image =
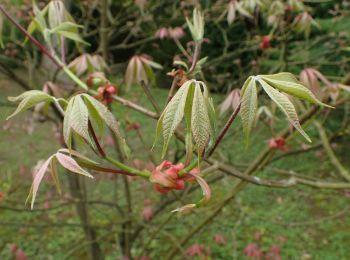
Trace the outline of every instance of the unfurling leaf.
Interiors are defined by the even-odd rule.
[[[213,127],[215,127],[215,111],[213,107],[212,102],[208,96],[207,88],[203,82],[194,80],[187,80],[180,88],[165,108],[158,121],[156,133],[156,142],[160,134],[163,133],[163,149],[162,156],[164,157],[168,147],[171,138],[177,128],[185,115],[186,129],[186,149],[187,153],[186,157],[187,161],[192,156],[188,153],[192,153],[192,136],[197,146],[198,152],[202,153],[205,147],[208,143],[209,138],[213,136]]]
[[[290,73],[283,72],[281,73],[270,75],[260,75],[259,77],[263,79],[263,80],[271,86],[281,91],[293,96],[310,102],[310,103],[322,105],[327,107],[331,107],[319,101],[313,93],[307,88],[300,83],[295,77],[295,76]]]
[[[88,121],[89,119],[88,110],[81,96],[79,95],[74,97],[69,101],[73,103],[73,105],[69,114],[69,125],[78,135],[82,137],[93,147],[94,147],[93,141],[91,140],[88,129]]]
[[[72,150],[70,151],[66,149],[59,149],[57,153],[51,156],[39,167],[34,176],[34,178],[27,200],[31,197],[31,209],[33,209],[34,204],[35,200],[38,190],[40,184],[44,176],[47,171],[50,165],[51,174],[52,178],[59,193],[61,193],[59,182],[58,175],[56,168],[56,160],[66,169],[71,172],[83,175],[88,177],[93,178],[93,176],[81,167],[73,158],[63,153],[69,153],[79,158],[88,159],[85,161],[89,161],[95,163],[89,159],[77,152]]]
[[[161,119],[162,117],[162,122],[157,122],[162,124],[162,128],[164,141],[162,157],[164,157],[172,135],[173,135],[176,129],[182,120],[184,115],[184,111],[189,88],[193,81],[187,81],[178,91],[168,104],[162,114]]]
[[[29,196],[31,195],[31,209],[33,209],[34,204],[37,192],[40,184],[45,174],[53,156],[51,156],[43,163],[39,169],[35,174],[33,182]]]
[[[205,104],[205,100],[200,86],[196,86],[194,93],[193,100],[192,113],[191,120],[191,124],[193,136],[197,147],[198,152],[198,156],[201,156],[209,140],[210,135],[211,131],[211,127],[209,118],[208,114],[207,105]]]
[[[139,55],[136,55],[131,58],[129,62],[125,73],[124,80],[128,88],[134,83],[139,84],[145,84],[147,85],[156,83],[154,74],[153,69],[162,69],[161,65],[153,61],[152,60],[150,56],[143,54]]]
[[[304,136],[307,141],[311,142],[310,138],[302,128],[299,122],[299,120],[295,109],[292,103],[288,98],[288,97],[272,87],[263,80],[259,79],[258,80],[259,84],[260,83],[264,90],[268,95],[277,105],[287,117],[290,123]]]
[[[204,32],[204,19],[203,15],[201,11],[195,8],[193,11],[193,17],[191,22],[186,16],[186,21],[194,41],[198,42],[203,40]]]
[[[249,142],[249,138],[252,127],[253,127],[256,116],[258,104],[258,99],[257,92],[256,81],[250,77],[249,77],[244,84],[241,93],[241,104],[240,115],[242,119],[243,131],[245,135],[247,144]]]
[[[304,86],[290,73],[283,72],[277,74],[252,76],[247,79],[242,88],[241,95],[241,109],[240,113],[242,118],[243,129],[247,137],[248,137],[255,120],[256,120],[257,108],[257,82],[272,100],[282,111],[287,117],[290,123],[304,136],[307,141],[311,142],[311,140],[302,128],[299,121],[294,105],[284,93],[291,95],[297,98],[311,102],[311,103],[332,108],[332,107],[325,104],[318,100],[312,92]]]
[[[59,163],[65,168],[70,171],[74,173],[77,173],[88,177],[93,178],[93,176],[85,170],[79,166],[79,164],[71,157],[58,152],[56,155],[56,157]]]
[[[14,113],[7,117],[7,120],[11,118],[19,113],[29,109],[30,108],[42,102],[52,101],[55,99],[43,91],[36,90],[32,90],[30,91],[24,92],[24,93],[16,97],[8,97],[9,101],[14,102],[20,101],[20,102],[17,108]]]
[[[92,120],[98,121],[101,120],[105,122],[105,123],[110,129],[116,137],[118,141],[121,146],[121,151],[125,157],[129,157],[129,149],[124,138],[123,137],[119,129],[119,126],[117,121],[113,115],[108,109],[107,107],[100,102],[94,98],[86,94],[83,94],[84,98],[87,99],[87,102],[90,102],[91,106],[88,106],[89,111],[95,110],[93,111],[95,112],[89,112],[89,116],[90,116]],[[94,118],[94,116],[98,116],[97,115],[101,118]]]
[[[171,211],[172,213],[174,212],[187,213],[191,211],[192,209],[200,207],[207,203],[211,198],[211,190],[207,182],[199,175],[199,170],[198,173],[194,174],[190,172],[186,174],[192,177],[190,178],[194,178],[200,186],[202,190],[203,196],[203,197],[201,200],[194,204],[195,203],[185,205],[181,207]]]
[[[102,121],[108,126],[115,135],[120,144],[122,148],[122,152],[125,157],[128,157],[128,148],[123,137],[120,132],[117,120],[114,118],[113,114],[109,111],[107,107],[94,98],[87,94],[81,94],[73,97],[69,102],[66,109],[65,114],[63,125],[63,134],[66,145],[70,148],[71,144],[72,131],[73,131],[89,143],[93,147],[95,147],[94,142],[91,140],[89,130],[88,124],[89,120],[98,123],[99,129],[103,129],[100,125]]]

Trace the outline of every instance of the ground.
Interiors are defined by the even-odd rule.
[[[255,244],[265,251],[270,251],[271,247],[276,246],[280,248],[282,259],[297,259],[344,260],[349,259],[350,224],[349,207],[350,193],[342,190],[322,190],[301,186],[285,189],[269,188],[249,184],[223,211],[215,221],[196,236],[185,248],[196,242],[210,248],[213,259],[245,259],[244,250],[251,243]],[[53,136],[51,123],[35,123],[33,130],[29,120],[30,112],[25,113],[8,122],[4,119],[15,109],[6,100],[6,96],[19,94],[22,90],[6,81],[1,81],[0,112],[0,191],[8,194],[0,202],[0,259],[12,259],[7,244],[16,244],[32,259],[80,259],[83,255],[81,248],[87,245],[73,204],[67,199],[68,188],[64,186],[63,196],[58,196],[51,181],[44,182],[40,188],[35,210],[31,211],[24,203],[30,187],[32,169],[38,161],[48,158],[59,147]],[[107,259],[116,259],[119,253],[115,234],[118,226],[110,223],[117,223],[121,218],[115,209],[97,202],[101,201],[118,201],[123,207],[122,182],[109,176],[87,181],[88,192],[92,207],[91,218],[99,233],[99,240],[106,252]],[[284,160],[278,161],[257,175],[266,178],[276,176],[275,169],[292,170],[305,175],[318,176],[327,179],[337,174],[325,157],[321,160],[316,156],[317,150],[304,154],[288,157]],[[242,143],[242,135],[241,130],[229,135],[221,151],[224,157],[230,158],[230,162],[238,167],[244,167],[266,143],[268,136],[261,137],[265,131],[262,125],[253,135],[252,145],[246,149]],[[200,209],[192,215],[178,218],[165,228],[165,234],[163,239],[180,238],[202,217],[214,206],[216,202],[222,200],[232,187],[233,177],[226,177],[213,186],[213,200],[207,208]],[[131,111],[127,112],[117,104],[112,111],[119,117],[128,117],[131,122],[139,122],[147,148],[152,145],[155,125],[151,119],[145,119],[136,112]],[[159,198],[151,188],[144,193],[141,182],[133,181],[132,195],[135,205],[133,213],[136,220],[141,221],[142,199],[148,196],[155,201]],[[134,155],[138,159],[147,160],[148,155],[134,131],[127,131],[127,138]],[[167,249],[161,246],[161,241],[156,240],[150,244],[151,256],[155,259],[161,259]],[[226,237],[227,245],[217,245],[212,238],[218,233]],[[157,100],[165,100],[166,92],[162,90],[154,90]],[[171,205],[166,214],[156,219],[160,223],[176,205]],[[290,144],[294,148],[302,139],[298,138],[296,143]],[[238,121],[232,130],[240,128]],[[143,104],[150,107],[146,100],[141,100]],[[341,144],[336,151],[342,151]],[[135,94],[141,96],[141,90]],[[66,173],[62,172],[62,180]]]

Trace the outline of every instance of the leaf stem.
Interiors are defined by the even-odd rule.
[[[104,158],[106,157],[106,153],[105,152],[101,146],[99,141],[97,137],[93,128],[90,120],[88,120],[88,128],[92,136],[98,150],[101,157]]]
[[[223,128],[220,132],[220,133],[217,138],[214,145],[209,151],[206,157],[207,158],[209,158],[213,153],[216,149],[217,147],[220,143],[230,127],[235,119],[240,110],[241,105],[239,103],[239,105],[231,115],[229,119]]]
[[[159,116],[160,114],[160,109],[158,104],[151,93],[149,88],[144,81],[141,81],[140,84],[146,95],[152,105],[156,111]]]
[[[201,50],[202,41],[199,41],[195,43],[195,47],[192,63],[190,68],[188,72],[188,74],[191,74],[195,69],[200,56]]]
[[[146,178],[149,178],[151,174],[147,171],[140,171],[122,163],[110,157],[111,156],[106,155],[105,158],[106,160],[115,166],[121,169],[122,170],[126,171],[138,176]]]

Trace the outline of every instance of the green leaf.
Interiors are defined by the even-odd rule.
[[[73,105],[70,111],[69,112],[69,126],[67,127],[70,127],[80,136],[84,139],[93,147],[94,147],[94,142],[91,140],[88,129],[88,125],[89,115],[88,110],[81,96],[79,95],[74,97],[74,100]]]
[[[243,130],[243,131],[245,135],[246,144],[250,143],[249,142],[250,133],[252,128],[253,127],[256,116],[258,104],[258,100],[256,82],[252,77],[249,77],[244,84],[241,91],[241,104],[240,115],[242,120]]]
[[[57,27],[62,21],[64,17],[64,13],[65,9],[64,5],[62,1],[51,1],[48,5],[48,16],[49,24],[51,28]]]
[[[71,22],[64,22],[51,29],[51,33],[66,32],[76,33],[74,31],[74,29],[79,28],[83,27],[82,26],[75,24]]]
[[[194,91],[195,87],[192,83],[189,87],[184,110],[186,126],[186,138],[185,142],[186,146],[186,164],[190,163],[192,158],[193,147],[192,136],[192,130],[191,132],[192,126],[191,118],[192,116],[192,110]]]
[[[94,98],[87,94],[83,94],[83,95],[87,100],[95,109],[100,117],[106,124],[111,130],[116,137],[118,141],[122,148],[122,152],[125,157],[128,157],[129,152],[129,149],[124,138],[122,136],[119,129],[118,123],[113,114],[109,111],[107,107],[98,101]]]
[[[307,141],[311,142],[310,138],[302,128],[299,122],[299,120],[295,109],[288,97],[281,93],[277,90],[272,87],[263,80],[262,79],[258,79],[258,81],[268,95],[277,105],[287,117],[289,121],[304,137]]]
[[[290,73],[283,72],[281,73],[270,75],[259,75],[258,77],[262,78],[263,80],[271,86],[281,91],[293,96],[310,102],[314,104],[317,104],[332,108],[332,107],[319,101],[311,91],[300,83],[294,76],[294,75]]]
[[[71,141],[72,133],[70,125],[70,115],[73,107],[74,101],[75,99],[73,98],[69,100],[67,107],[65,111],[65,114],[63,122],[63,136],[66,144],[69,149],[71,148]]]
[[[90,44],[83,40],[77,33],[66,31],[58,31],[57,33],[62,36],[68,39],[72,40],[76,42],[85,44],[86,45],[90,45]]]
[[[11,97],[7,98],[12,102],[21,101],[18,106],[14,113],[7,117],[7,120],[11,118],[21,112],[25,111],[41,102],[51,101],[55,100],[51,96],[42,91],[36,90],[33,90],[25,92],[19,96],[15,97]]]
[[[33,6],[33,12],[35,16],[33,20],[35,21],[37,27],[41,32],[46,28],[47,28],[46,22],[44,16],[44,14],[46,10],[42,10],[42,12],[36,4],[34,0],[32,4]]]
[[[197,147],[198,153],[199,158],[204,150],[208,142],[211,132],[211,128],[207,108],[200,84],[196,84],[194,93],[191,120],[193,137],[195,141]]]
[[[170,140],[176,129],[182,120],[184,114],[184,110],[187,96],[189,88],[193,81],[187,81],[182,85],[178,91],[171,100],[166,107],[161,116],[162,122],[161,124],[163,133],[164,144],[163,146],[162,157],[164,157],[168,147]],[[157,128],[158,130],[158,125]]]
[[[217,130],[217,118],[214,106],[213,99],[210,97],[205,97],[205,101],[208,113],[210,125],[211,132],[210,135],[210,143],[213,143],[215,140],[215,138]]]

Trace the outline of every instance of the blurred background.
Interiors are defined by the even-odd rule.
[[[108,0],[84,1],[64,0],[64,5],[76,23],[81,25],[80,36],[88,45],[67,41],[62,55],[64,60],[81,79],[86,80],[94,73],[103,71],[116,88],[117,94],[148,109],[154,109],[138,84],[128,85],[124,75],[129,61],[137,54],[162,65],[162,69],[155,68],[152,74],[156,79],[151,90],[160,107],[164,108],[173,77],[174,61],[190,62],[194,43],[186,24],[186,17],[191,17],[194,6],[202,9],[205,19],[205,31],[201,57],[208,57],[198,77],[206,82],[214,98],[219,126],[223,126],[239,102],[239,90],[248,76],[286,71],[293,73],[319,98],[337,108],[318,111],[304,127],[314,141],[310,145],[298,134],[291,134],[287,140],[277,134],[288,126],[287,121],[271,102],[261,93],[260,105],[250,146],[244,145],[240,119],[236,120],[213,159],[229,164],[233,171],[243,172],[266,148],[275,150],[267,165],[254,173],[263,179],[275,181],[281,185],[256,185],[251,183],[229,199],[236,177],[215,169],[205,176],[212,189],[212,200],[208,205],[187,215],[173,215],[170,210],[201,197],[200,189],[194,185],[184,192],[173,192],[165,195],[154,192],[151,183],[132,178],[127,179],[128,187],[120,176],[109,174],[96,174],[94,180],[74,177],[60,168],[62,195],[58,194],[48,174],[40,187],[34,210],[24,203],[30,190],[34,169],[60,148],[61,127],[47,107],[39,106],[10,120],[5,120],[17,107],[6,99],[32,89],[47,89],[62,96],[77,91],[70,81],[31,43],[2,14],[0,20],[2,35],[0,57],[0,259],[267,259],[271,260],[284,259],[350,259],[349,243],[350,239],[350,182],[346,177],[349,173],[349,121],[350,105],[348,98],[350,79],[350,2],[346,0],[216,0]],[[151,152],[157,122],[114,101],[111,109],[120,123],[134,157],[129,163],[139,168],[153,167],[161,162],[159,145]],[[32,1],[2,0],[0,4],[24,29],[28,27],[34,15]],[[174,163],[184,158],[184,145],[174,138],[168,156]],[[102,141],[104,148],[117,158],[113,138],[107,134]],[[294,100],[298,112],[301,116],[310,106]],[[76,144],[82,153],[93,156],[84,144]],[[51,1],[36,1],[38,7],[42,9]],[[35,30],[32,35],[43,43],[43,36]],[[290,178],[300,178],[300,182],[289,186]],[[95,62],[85,61],[88,54],[95,58]]]

